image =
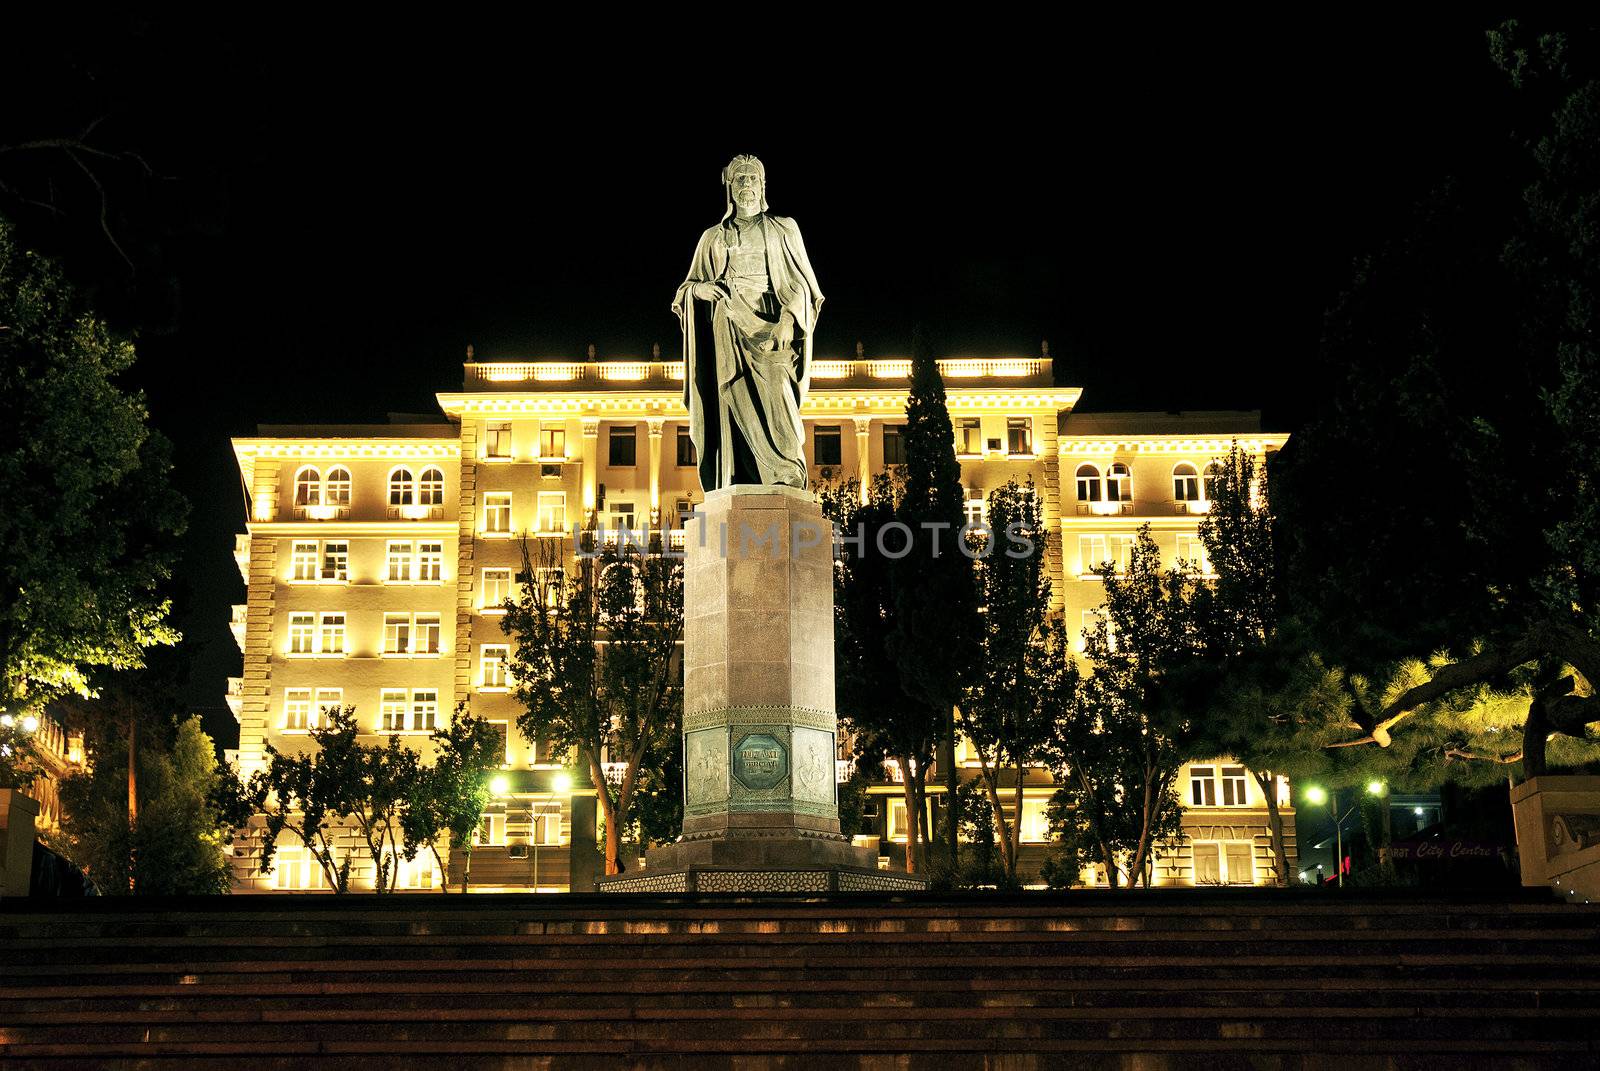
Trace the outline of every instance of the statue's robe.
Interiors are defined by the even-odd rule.
[[[735,297],[712,303],[692,297],[695,283],[719,284],[728,291],[729,246],[738,239],[732,218],[703,232],[687,277],[678,290],[673,307],[682,325],[686,370],[684,396],[703,489],[707,491],[738,484],[806,486],[805,434],[799,408],[809,386],[814,329],[823,299],[794,220],[763,213],[761,221],[772,300],[757,310]],[[771,348],[772,330],[784,310],[792,316],[796,331],[791,346]]]

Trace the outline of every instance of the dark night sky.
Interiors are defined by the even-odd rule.
[[[677,355],[676,322],[667,307],[700,232],[721,214],[720,167],[737,151],[764,158],[772,210],[799,220],[827,299],[817,340],[823,356],[907,354],[914,322],[926,321],[949,354],[1034,354],[1045,337],[1087,407],[1264,408],[1270,425],[1291,430],[1308,412],[1322,312],[1349,278],[1351,259],[1391,233],[1410,205],[1444,177],[1518,152],[1494,117],[1504,91],[1485,54],[1482,19],[1292,24],[1248,18],[990,29],[935,24],[876,38],[847,23],[819,29],[847,46],[749,47],[778,33],[701,29],[692,48],[669,40],[660,26],[627,25],[630,47],[616,44],[617,27],[400,27],[319,17],[316,26],[204,25],[158,20],[95,28],[0,23],[6,52],[0,145],[71,130],[102,114],[101,144],[139,150],[161,178],[112,188],[118,213],[153,233],[161,264],[133,281],[106,254],[83,207],[66,224],[5,205],[35,246],[65,255],[69,271],[139,330],[140,372],[157,425],[179,446],[178,483],[195,504],[178,593],[197,663],[192,702],[220,704],[222,676],[237,669],[225,608],[243,597],[229,554],[245,516],[227,438],[273,421],[382,419],[387,410],[435,411],[434,391],[456,388],[467,343],[483,358],[578,357],[592,341],[602,356]],[[176,288],[179,304],[156,315],[117,296],[152,291],[152,276]],[[0,153],[0,180],[21,163]]]

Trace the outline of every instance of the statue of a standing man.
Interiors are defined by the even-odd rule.
[[[807,486],[804,430],[799,410],[808,388],[814,329],[823,299],[794,220],[767,213],[763,164],[751,155],[736,156],[722,174],[728,201],[722,221],[702,234],[688,275],[673,303],[682,325],[686,368],[685,399],[703,489],[709,491],[738,484]]]

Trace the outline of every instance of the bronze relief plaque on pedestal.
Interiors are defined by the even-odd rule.
[[[734,777],[746,788],[753,791],[768,791],[784,783],[789,771],[788,750],[775,736],[765,733],[752,733],[741,738],[733,749],[732,770]]]

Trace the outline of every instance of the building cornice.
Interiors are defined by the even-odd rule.
[[[1226,456],[1235,442],[1247,453],[1260,456],[1270,449],[1281,449],[1289,439],[1288,434],[1266,433],[1209,436],[1144,434],[1131,433],[1118,435],[1074,436],[1063,435],[1058,440],[1058,453],[1062,456],[1080,456],[1130,454],[1173,454],[1217,456]]]
[[[422,521],[400,520],[360,521],[339,520],[311,521],[247,521],[250,534],[277,536],[318,536],[324,538],[350,536],[429,536],[452,537],[459,535],[460,525],[458,521]]]

